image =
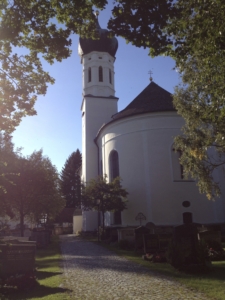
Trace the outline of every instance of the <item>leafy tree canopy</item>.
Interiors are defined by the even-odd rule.
[[[82,162],[82,157],[80,152],[78,149],[70,155],[66,161],[64,166],[60,175],[60,183],[62,195],[63,195],[66,201],[66,207],[69,207],[80,208],[81,204],[81,182],[80,175],[79,173]]]
[[[29,115],[36,115],[34,105],[38,95],[46,95],[47,84],[53,84],[54,80],[42,67],[41,59],[44,59],[51,64],[55,61],[60,61],[70,56],[71,52],[70,48],[71,44],[70,33],[77,33],[84,35],[90,35],[94,32],[95,24],[94,17],[92,13],[92,5],[104,7],[105,1],[96,0],[94,1],[76,0],[72,1],[68,0],[59,1],[53,0],[2,0],[0,4],[0,130],[10,134],[20,122],[22,117]]]
[[[20,220],[21,235],[23,236],[24,223],[25,219],[32,221],[36,225],[43,215],[47,215],[48,219],[49,220],[53,219],[65,205],[64,200],[59,191],[59,178],[56,169],[52,164],[48,157],[44,157],[41,151],[36,151],[27,157],[23,157],[20,153],[15,153],[13,160],[11,155],[9,162],[6,158],[7,166],[7,173],[3,174],[6,179],[4,183],[4,190],[0,189],[0,207],[4,209],[5,213],[11,216],[14,216]]]
[[[177,69],[180,73],[183,83],[175,89],[174,103],[178,113],[185,119],[185,125],[183,129],[183,134],[175,139],[176,149],[182,152],[181,161],[185,172],[197,180],[200,192],[206,193],[209,200],[220,194],[219,183],[216,178],[216,172],[220,172],[220,176],[224,176],[222,167],[225,163],[225,117],[225,102],[224,98],[225,92],[224,82],[225,78],[225,2],[221,0],[207,0],[191,1],[180,0],[172,1],[168,0],[142,1],[138,0],[130,1],[117,1],[113,10],[113,16],[108,25],[113,31],[122,36],[129,42],[139,47],[147,47],[151,56],[168,55],[175,59]]]
[[[83,187],[82,194],[82,208],[85,210],[98,210],[102,213],[103,223],[103,229],[104,227],[104,215],[107,210],[113,212],[118,211],[122,211],[127,208],[126,204],[126,200],[129,193],[122,187],[121,182],[121,178],[117,177],[111,182],[107,183],[107,177],[100,176],[96,179],[92,179],[87,185]]]
[[[183,116],[186,122],[184,133],[187,139],[182,136],[176,140],[177,146],[190,157],[183,158],[182,162],[186,171],[190,171],[200,184],[200,190],[212,196],[219,193],[218,185],[213,183],[213,175],[211,171],[215,168],[215,164],[211,169],[205,169],[203,177],[197,175],[199,170],[196,166],[196,162],[192,161],[192,169],[185,163],[195,157],[190,154],[195,153],[196,137],[197,132],[201,147],[201,152],[205,151],[204,158],[208,155],[208,149],[213,145],[219,156],[224,152],[223,140],[224,134],[223,128],[224,104],[224,84],[225,10],[225,2],[221,0],[189,0],[150,0],[146,1],[136,0],[114,0],[113,5],[112,16],[108,23],[108,27],[112,33],[123,37],[135,46],[149,48],[150,56],[168,55],[174,58],[184,83],[183,87],[177,90],[174,102],[179,114]],[[30,0],[2,0],[0,10],[0,79],[1,83],[0,96],[0,130],[12,132],[24,115],[35,115],[34,104],[38,95],[46,93],[47,84],[54,82],[53,78],[43,70],[40,59],[44,59],[51,63],[67,58],[71,53],[71,43],[70,34],[77,33],[83,37],[90,37],[97,38],[95,28],[95,18],[92,12],[92,8],[104,9],[109,1],[103,0]],[[207,128],[207,135],[207,143],[203,142],[202,134]],[[205,166],[202,155],[197,155],[202,168]],[[24,55],[17,54],[19,48],[26,50]],[[195,116],[195,122],[191,122]],[[193,146],[187,148],[187,144]]]

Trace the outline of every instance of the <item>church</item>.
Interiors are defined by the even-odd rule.
[[[85,183],[94,178],[106,174],[109,181],[118,176],[122,177],[122,185],[129,193],[128,198],[127,209],[121,212],[106,212],[106,226],[137,227],[141,225],[152,224],[159,227],[170,227],[193,222],[203,224],[223,224],[225,220],[225,191],[222,189],[222,196],[215,201],[209,201],[204,194],[200,194],[194,180],[183,178],[182,167],[179,162],[179,152],[174,151],[173,143],[174,137],[180,134],[185,121],[177,114],[172,101],[172,95],[150,79],[149,85],[124,109],[118,112],[117,106],[119,99],[115,94],[115,76],[114,65],[118,42],[115,37],[111,38],[107,37],[107,30],[101,29],[97,21],[97,29],[101,38],[97,40],[79,38],[78,51],[83,68],[83,97],[81,106],[82,116],[82,181]],[[98,224],[97,211],[83,211],[81,215],[75,217],[74,231],[82,230],[87,231],[97,230]],[[217,176],[223,176],[222,172]]]

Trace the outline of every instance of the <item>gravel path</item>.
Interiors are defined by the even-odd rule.
[[[197,293],[164,276],[156,275],[147,268],[131,262],[100,246],[90,242],[82,240],[73,235],[61,236],[61,245],[63,256],[63,262],[64,272],[66,280],[65,287],[72,291],[70,293],[70,298],[83,300],[88,299],[93,300],[97,299],[108,300],[117,300],[115,299],[125,300],[129,299],[136,300],[154,300],[158,299],[173,300],[208,300],[203,294]]]

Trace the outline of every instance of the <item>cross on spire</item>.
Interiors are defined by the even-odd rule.
[[[150,74],[150,78],[149,78],[151,82],[153,81],[152,74],[153,76],[153,72],[151,70],[147,73]]]
[[[99,13],[99,11],[97,9],[94,13],[97,19],[98,19]]]

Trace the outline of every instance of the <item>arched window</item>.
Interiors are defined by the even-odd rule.
[[[172,149],[171,157],[172,161],[172,165],[173,177],[174,181],[179,181],[184,179],[184,172],[183,167],[180,163],[180,158],[182,154],[182,152],[178,150],[175,150],[173,146]]]
[[[99,82],[103,82],[103,69],[100,65],[99,70]]]
[[[109,69],[109,83],[112,84],[112,76],[111,69]]]
[[[188,212],[184,212],[186,213],[183,213],[183,223],[186,224],[191,224],[192,222],[192,213]]]
[[[110,179],[111,181],[117,177],[119,176],[119,163],[118,152],[114,150],[112,152],[111,150],[110,157]]]
[[[110,179],[111,181],[117,177],[119,176],[119,161],[118,152],[114,150],[112,151],[111,152],[109,157],[110,171]],[[122,211],[115,211],[114,214],[114,224],[116,224],[117,225],[122,223],[121,212]]]
[[[91,68],[89,66],[88,71],[88,82],[91,82],[91,74],[92,76],[91,72]]]

